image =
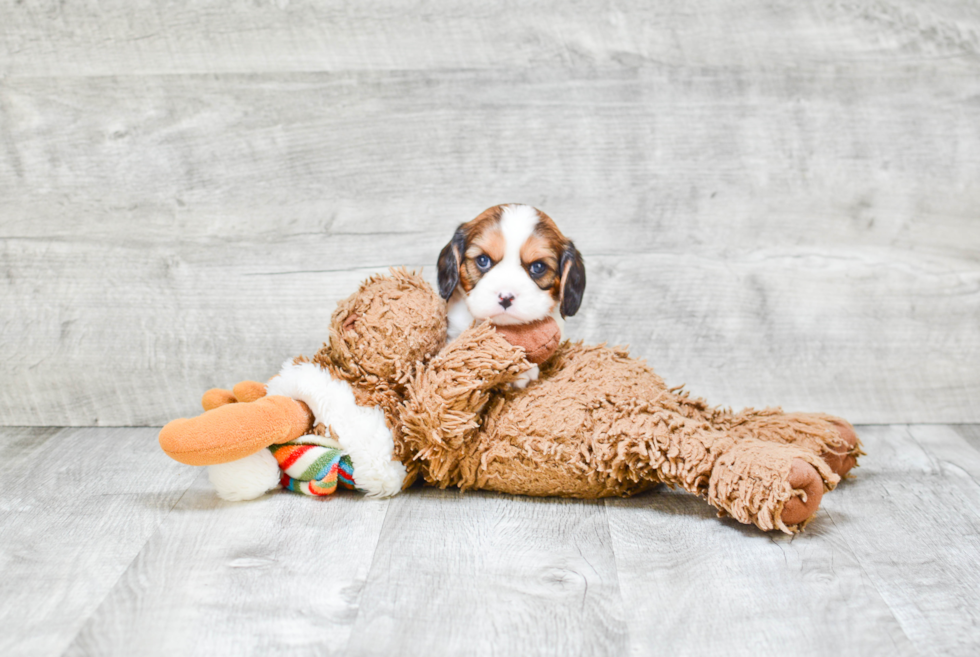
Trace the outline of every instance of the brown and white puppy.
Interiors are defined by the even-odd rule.
[[[574,315],[580,307],[586,283],[585,269],[582,257],[572,242],[562,234],[552,219],[542,212],[528,205],[509,204],[490,207],[474,219],[459,226],[452,239],[441,251],[438,261],[438,282],[441,296],[449,302],[449,338],[453,339],[476,321],[488,320],[499,325],[524,324],[551,316],[563,327],[565,317]],[[536,365],[518,385],[522,387],[538,376]]]

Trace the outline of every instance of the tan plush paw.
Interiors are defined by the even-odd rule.
[[[757,440],[744,440],[737,443],[719,457],[711,472],[707,501],[740,522],[753,524],[766,531],[777,529],[787,533],[797,533],[813,516],[819,507],[824,491],[832,489],[839,479],[821,459],[811,452],[797,446]]]
[[[796,525],[802,523],[815,514],[821,502],[823,493],[823,481],[816,469],[804,460],[796,458],[791,463],[790,470],[787,481],[793,490],[793,496],[784,503],[781,515],[782,522],[788,526]]]
[[[840,477],[844,477],[857,463],[857,457],[864,452],[860,450],[857,436],[851,424],[839,418],[828,418],[828,422],[832,424],[839,434],[844,445],[830,448],[820,455],[830,468]]]

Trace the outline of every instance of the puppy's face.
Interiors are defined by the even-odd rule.
[[[558,308],[562,317],[574,315],[580,306],[586,283],[585,270],[581,255],[570,240],[561,233],[550,217],[532,207],[524,205],[502,205],[488,209],[472,220],[459,226],[453,238],[442,250],[438,263],[438,279],[441,297],[448,300],[454,293],[461,294],[471,315],[478,320],[488,319],[499,325],[528,323],[549,316]]]

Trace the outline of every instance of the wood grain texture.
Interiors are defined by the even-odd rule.
[[[951,427],[936,425],[865,427],[860,433],[872,457],[865,459],[854,481],[831,494],[827,513],[837,529],[858,556],[864,571],[899,622],[903,633],[922,655],[973,655],[980,651],[980,572],[975,565],[980,548],[980,455]]]
[[[839,655],[913,655],[918,654],[863,569],[860,560],[827,517],[826,508],[833,508],[832,494],[825,496],[820,516],[798,537],[766,535],[729,520],[717,520],[715,509],[686,493],[665,491],[631,499],[606,502],[631,641],[630,654],[646,654],[654,648],[664,654]]]
[[[355,655],[568,654],[893,655],[974,655],[980,647],[976,613],[980,588],[976,567],[980,453],[964,436],[980,436],[980,426],[892,425],[858,427],[868,453],[854,477],[826,496],[818,516],[802,535],[767,535],[728,519],[719,520],[703,501],[681,492],[656,492],[631,500],[583,501],[527,498],[415,488],[389,501],[371,501],[349,492],[321,501],[279,491],[249,503],[222,503],[208,486],[205,470],[172,463],[159,452],[151,429],[0,428],[0,567],[0,650],[5,655],[230,655],[278,653]],[[56,465],[41,456],[52,451],[63,457]]]
[[[951,428],[931,425],[893,426],[859,427],[868,454],[852,478],[824,497],[819,514],[803,534],[795,537],[761,535],[730,520],[717,521],[704,503],[679,493],[656,494],[625,501],[608,501],[609,524],[620,572],[635,574],[620,580],[634,650],[657,643],[662,649],[708,654],[731,648],[751,654],[879,654],[972,655],[980,648],[975,612],[980,595],[975,564],[979,456]],[[705,628],[692,636],[689,625]],[[657,595],[673,586],[670,596]]]
[[[294,71],[521,67],[551,65],[572,66],[667,64],[701,66],[794,66],[832,61],[851,63],[888,56],[899,58],[976,56],[980,50],[979,12],[973,3],[956,0],[926,3],[914,0],[853,0],[812,5],[783,0],[762,3],[740,0],[723,3],[629,0],[614,2],[508,1],[487,5],[469,0],[451,0],[435,3],[412,0],[385,0],[381,2],[286,0],[205,4],[185,0],[164,4],[116,0],[96,5],[48,2],[4,3],[0,34],[0,75],[123,75],[183,72]]]
[[[420,655],[486,655],[491,654],[622,655],[629,640],[622,617],[619,581],[602,502],[522,498],[491,494],[419,489],[393,499],[360,605],[351,641],[344,654],[361,655],[415,654]]]
[[[0,427],[0,511],[0,653],[7,655],[60,655],[83,625],[180,498],[197,473],[166,458],[157,445],[155,429],[24,429]]]
[[[249,503],[229,503],[219,500],[208,482],[205,469],[197,468],[198,477],[177,506],[77,634],[64,655],[210,655],[277,654],[315,655],[340,654],[348,641],[389,501],[368,500],[353,493],[340,493],[329,499],[313,499],[285,492],[273,493]]]
[[[978,451],[980,451],[980,425],[954,425],[953,428],[965,441]]]
[[[591,280],[582,314],[569,322],[570,335],[592,341],[629,342],[672,382],[686,382],[713,402],[825,409],[858,421],[973,420],[978,411],[980,340],[980,225],[974,213],[980,136],[975,110],[938,113],[929,89],[980,82],[924,75],[909,89],[907,75],[870,65],[829,86],[807,78],[768,77],[783,96],[760,105],[759,88],[719,102],[727,77],[672,83],[666,70],[600,75],[487,73],[416,76],[301,76],[297,78],[129,78],[94,81],[19,80],[2,87],[9,106],[22,105],[24,121],[3,161],[6,220],[0,228],[4,270],[0,291],[6,310],[0,393],[0,422],[7,424],[157,424],[195,411],[203,389],[271,375],[284,358],[319,347],[331,309],[364,276],[392,264],[429,265],[455,222],[502,198],[523,198],[550,210],[585,252]],[[761,179],[736,142],[780,163]],[[799,153],[779,136],[817,133],[830,140]],[[759,119],[716,122],[734,109]],[[808,115],[793,98],[802,91],[814,100]],[[517,107],[493,101],[517,90]],[[469,94],[484,99],[475,109],[458,101]],[[877,184],[860,178],[871,166],[882,177]],[[939,148],[906,152],[924,138]],[[487,171],[503,183],[487,192]],[[336,107],[328,117],[310,108]]]
[[[972,355],[980,348],[980,334],[974,330],[980,309],[980,296],[952,274],[922,272],[894,262],[758,253],[719,262],[692,256],[590,256],[590,294],[581,313],[567,325],[571,338],[627,344],[672,384],[687,383],[691,391],[721,405],[780,405],[793,410],[823,410],[856,420],[881,417],[922,418],[971,415],[980,403],[980,382]],[[275,373],[284,359],[299,353],[312,354],[326,338],[330,312],[372,269],[270,273],[290,251],[302,258],[305,243],[285,241],[269,256],[255,243],[239,249],[182,247],[180,256],[165,246],[116,250],[113,261],[120,280],[112,288],[85,277],[88,267],[104,257],[104,249],[96,245],[86,254],[75,244],[60,258],[52,248],[43,250],[44,268],[59,270],[45,277],[49,295],[71,297],[71,309],[38,308],[27,294],[12,298],[23,314],[41,313],[47,320],[20,335],[4,362],[15,376],[0,383],[0,398],[7,423],[31,424],[40,420],[95,424],[165,422],[179,415],[198,414],[200,391],[246,379],[264,379]],[[883,287],[914,291],[914,300],[903,294],[882,294]],[[357,252],[353,240],[345,252]],[[388,241],[380,235],[371,246]]]
[[[271,375],[283,359],[318,348],[330,310],[364,276],[393,265],[431,266],[454,225],[501,201],[524,201],[547,210],[585,253],[590,281],[582,313],[569,323],[569,334],[590,341],[628,342],[672,383],[684,382],[714,403],[827,410],[860,422],[980,422],[980,106],[979,10],[969,2],[725,3],[534,3],[491,10],[464,0],[434,4],[395,0],[385,3],[240,3],[233,6],[45,3],[0,4],[0,347],[0,425],[155,425],[194,412],[203,389]]]
[[[136,76],[113,78],[14,78],[0,81],[0,106],[4,113],[0,190],[6,198],[2,237],[110,240],[246,239],[259,236],[397,233],[419,235],[441,247],[454,225],[496,202],[525,200],[548,208],[567,232],[597,253],[699,250],[710,254],[765,244],[804,246],[841,245],[873,249],[938,250],[937,256],[977,257],[975,198],[980,162],[977,64],[954,60],[900,65],[880,60],[840,69],[821,65],[797,71],[673,69],[669,67],[468,71]]]

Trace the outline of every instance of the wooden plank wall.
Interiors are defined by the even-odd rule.
[[[587,2],[342,2],[154,3],[117,0],[98,4],[1,0],[0,16],[0,425],[155,425],[192,412],[205,388],[271,375],[286,357],[318,348],[332,307],[366,275],[394,265],[431,266],[455,224],[498,202],[528,202],[548,211],[585,252],[590,283],[583,308],[567,327],[576,338],[629,344],[668,380],[720,404],[828,410],[861,422],[980,422],[980,6],[971,0],[801,3],[792,0],[716,2],[706,0]]]

